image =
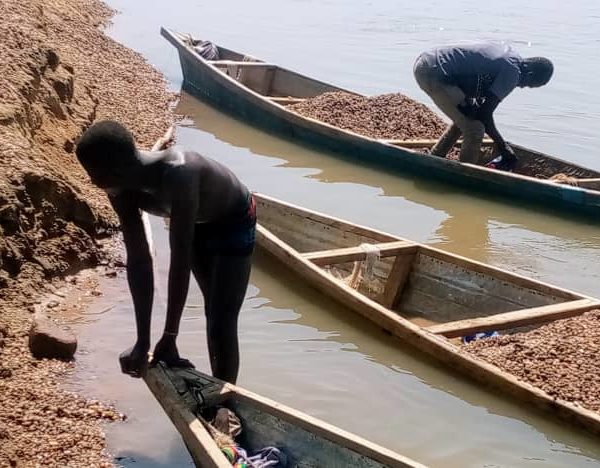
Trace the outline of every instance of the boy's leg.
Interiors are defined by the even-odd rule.
[[[235,383],[238,375],[239,367],[238,317],[246,292],[251,269],[252,254],[244,256],[235,256],[219,255],[215,257],[210,280],[210,289],[206,308],[207,330],[207,335],[211,366],[213,375],[222,380]]]

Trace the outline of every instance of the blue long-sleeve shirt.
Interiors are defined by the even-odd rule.
[[[467,98],[474,99],[485,97],[491,93],[501,100],[510,94],[518,84],[520,80],[520,65],[523,59],[513,48],[506,44],[501,42],[483,41],[485,42],[473,42],[435,48],[424,53],[420,56],[430,67],[435,68],[445,81],[459,87],[465,94]]]

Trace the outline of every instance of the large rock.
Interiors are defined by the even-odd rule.
[[[51,358],[67,360],[71,360],[77,348],[77,340],[74,334],[59,327],[46,317],[42,316],[35,316],[29,334],[29,348],[34,357],[39,359],[44,358]]]

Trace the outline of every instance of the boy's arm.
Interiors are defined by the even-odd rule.
[[[180,365],[190,365],[187,361],[181,359],[175,345],[181,317],[188,293],[193,253],[193,239],[198,208],[198,185],[195,174],[181,170],[170,180],[171,190],[171,210],[169,230],[170,248],[171,252],[168,282],[168,298],[164,334],[153,352],[153,361],[163,361],[171,366]]]
[[[127,277],[134,305],[137,334],[137,339],[135,345],[120,355],[121,368],[123,372],[137,377],[147,360],[147,355],[150,345],[150,329],[154,287],[152,259],[144,229],[140,210],[126,193],[108,197],[120,220],[122,230],[127,253]]]

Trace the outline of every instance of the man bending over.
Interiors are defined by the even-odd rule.
[[[464,139],[460,155],[460,162],[479,163],[481,143],[485,132],[493,140],[501,157],[493,161],[488,167],[511,171],[516,166],[517,158],[510,146],[506,143],[496,128],[493,117],[493,113],[498,105],[503,100],[517,87],[539,87],[548,83],[553,73],[553,65],[548,59],[541,57],[523,58],[507,44],[495,42],[476,42],[436,48],[421,54],[417,59],[414,66],[414,76],[421,89],[427,93],[438,107],[454,122],[432,149],[432,154],[444,157],[456,142],[461,133]]]

